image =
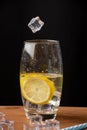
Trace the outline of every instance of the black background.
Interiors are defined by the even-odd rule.
[[[63,62],[63,70],[64,74],[63,85],[63,91],[62,95],[61,106],[87,106],[87,83],[86,77],[87,65],[86,61],[87,57],[86,56],[87,52],[86,37],[87,31],[86,33],[87,26],[86,15],[87,17],[86,10],[86,6],[85,8],[86,3],[84,1],[70,0],[37,0],[33,1],[27,0],[23,1],[8,1],[2,0],[4,1],[0,1],[0,105],[22,105],[20,90],[19,78],[20,60],[23,45],[23,41],[29,39],[36,39],[40,38],[53,39],[60,40],[61,44],[60,44],[62,52]],[[30,30],[27,25],[30,20],[34,17],[37,17],[35,16],[40,16],[40,17],[45,23],[42,29],[38,32],[34,34]]]

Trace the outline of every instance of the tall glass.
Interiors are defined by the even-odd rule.
[[[57,114],[60,103],[62,91],[63,75],[63,69],[61,52],[60,45],[59,41],[55,40],[37,39],[39,40],[30,40],[24,41],[24,45],[21,58],[20,67],[20,86],[22,99],[26,117],[28,118],[32,115],[38,115],[36,114],[42,115],[43,119],[43,120],[48,119],[55,119],[55,118]]]

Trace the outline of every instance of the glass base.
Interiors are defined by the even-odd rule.
[[[56,118],[56,114],[43,114],[41,115],[44,122],[44,120],[52,119],[55,119]]]
[[[56,114],[38,114],[42,116],[42,120],[44,121],[50,119],[55,119],[56,118]],[[26,118],[29,119],[30,119],[31,116],[38,115],[36,114],[32,114],[28,112],[25,112]]]

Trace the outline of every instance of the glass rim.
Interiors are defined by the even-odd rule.
[[[60,43],[59,40],[46,39],[33,39],[31,40],[26,40],[25,39],[24,44],[34,43],[38,44],[50,44],[48,43],[53,44],[59,44]],[[45,42],[46,43],[44,43],[44,42]]]

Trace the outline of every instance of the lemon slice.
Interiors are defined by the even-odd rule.
[[[32,103],[37,104],[46,104],[52,97],[54,93],[55,89],[53,82],[49,80],[49,79],[42,75],[37,73],[34,73],[26,75],[23,79],[23,76],[20,80],[21,88],[22,95],[24,98]]]

